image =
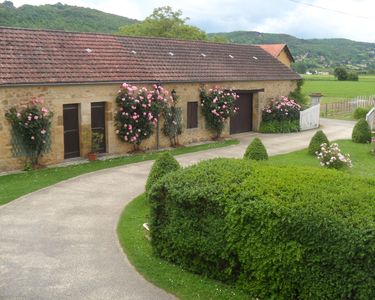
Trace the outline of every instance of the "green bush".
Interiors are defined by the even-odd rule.
[[[371,142],[371,130],[366,120],[364,119],[360,119],[356,124],[353,129],[352,134],[352,141],[356,143],[367,143]]]
[[[357,108],[356,108],[353,114],[354,119],[358,120],[364,118],[366,118],[367,113],[368,113],[371,108],[365,108],[359,107]]]
[[[248,146],[244,155],[244,159],[245,158],[252,160],[268,160],[268,156],[267,151],[265,147],[259,138],[254,138],[252,142]]]
[[[375,203],[375,180],[358,178],[332,170],[290,167],[276,167],[243,160],[229,159],[214,159],[167,175],[150,190],[152,247],[156,255],[194,272],[237,285],[249,293],[249,298],[270,299],[375,299]]]
[[[329,141],[327,137],[322,130],[318,130],[314,135],[310,141],[308,149],[308,153],[312,155],[315,155],[315,153],[320,151],[321,149],[321,145],[325,143],[325,144],[329,145]]]
[[[358,81],[359,79],[358,73],[354,71],[350,72],[348,74],[347,80],[350,81]]]
[[[304,83],[304,81],[302,78],[301,80],[297,80],[297,86],[295,90],[289,93],[288,98],[291,99],[295,100],[296,102],[302,106],[307,106],[307,105],[309,101],[308,97],[302,92],[302,87]]]
[[[158,180],[168,173],[175,171],[181,168],[180,164],[178,162],[169,152],[164,152],[166,153],[161,154],[155,161],[152,167],[145,186],[146,194],[148,193],[152,186]]]
[[[283,121],[273,120],[271,121],[262,121],[260,125],[259,131],[262,133],[287,133],[296,132],[300,131],[299,120],[285,120]]]

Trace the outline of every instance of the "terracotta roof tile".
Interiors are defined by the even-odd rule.
[[[286,44],[261,44],[257,45],[270,54],[274,57],[277,58],[281,52],[281,51],[285,49],[286,52],[292,62],[294,62],[294,59],[289,50]]]
[[[299,79],[299,76],[259,47],[249,45],[227,44],[154,38],[117,36],[113,35],[9,28],[0,27],[0,85],[19,84],[101,82],[141,81],[188,82],[238,81],[249,80],[290,80]]]

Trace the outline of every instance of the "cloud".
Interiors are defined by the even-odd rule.
[[[64,3],[74,5],[95,8],[103,11],[141,20],[151,14],[154,8],[167,5],[171,6],[175,9],[181,9],[186,17],[190,17],[189,24],[195,25],[208,32],[226,32],[240,30],[250,30],[275,33],[286,33],[302,38],[348,38],[361,41],[375,42],[375,36],[373,32],[375,25],[375,17],[371,16],[375,8],[375,1],[371,0],[268,0],[192,0],[186,1],[158,0],[142,0],[134,1],[126,0],[122,1],[116,0],[59,0]],[[14,5],[19,6],[26,3],[35,5],[56,3],[58,0],[14,0]]]

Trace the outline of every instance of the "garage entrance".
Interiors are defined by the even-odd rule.
[[[237,114],[230,119],[230,134],[234,134],[238,133],[247,132],[252,130],[253,98],[253,93],[243,93],[239,92],[236,94],[240,97],[237,100],[237,104],[239,108]]]

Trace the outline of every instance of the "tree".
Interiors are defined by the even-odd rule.
[[[120,27],[119,33],[123,35],[136,36],[149,36],[156,37],[175,38],[189,40],[208,40],[208,37],[206,33],[195,26],[187,25],[188,18],[182,18],[182,10],[173,11],[170,6],[162,6],[164,7],[155,8],[152,14],[143,21],[139,23],[127,26]]]
[[[340,81],[344,81],[348,79],[348,73],[346,69],[342,67],[339,67],[335,68],[334,72],[334,76]]]
[[[305,74],[307,70],[307,67],[304,62],[300,61],[301,62],[296,62],[292,64],[292,66],[293,70],[300,74]]]

